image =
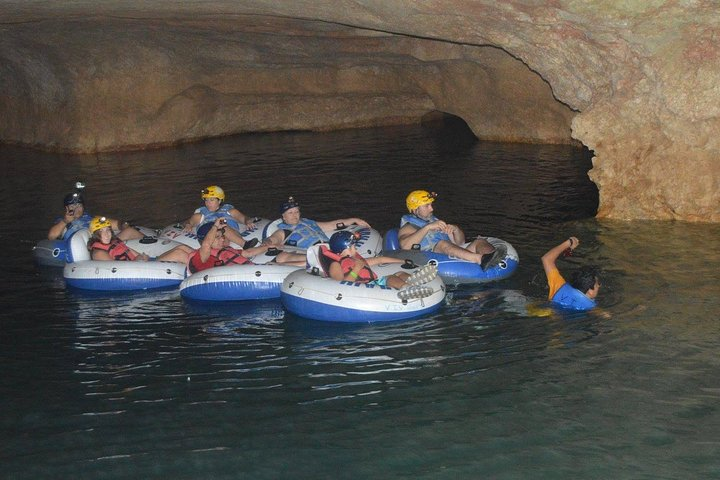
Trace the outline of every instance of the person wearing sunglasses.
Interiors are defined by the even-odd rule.
[[[254,227],[253,218],[246,215],[237,209],[232,204],[224,203],[225,197],[225,193],[223,189],[216,185],[211,185],[201,191],[201,197],[204,201],[204,205],[197,209],[189,219],[184,222],[184,232],[190,232],[194,231],[198,233],[200,228],[204,226],[210,225],[216,220],[221,218],[226,221],[225,234],[230,241],[244,248],[246,240],[240,235],[241,225],[250,228]]]
[[[53,225],[48,232],[48,240],[55,240],[60,239],[67,240],[77,231],[88,229],[94,217],[84,211],[85,203],[82,193],[77,191],[68,194],[63,198],[64,211],[62,217],[58,217]],[[107,218],[114,232],[118,232],[117,237],[124,241],[143,238],[143,234],[126,222],[122,222],[115,219]]]
[[[423,190],[414,190],[406,198],[406,205],[409,212],[401,218],[398,240],[402,249],[410,250],[415,249],[443,254],[480,264],[483,269],[492,263],[493,256],[495,249],[485,238],[479,237],[466,243],[465,233],[456,225],[450,224],[437,218],[434,214],[433,203],[437,197],[436,193]]]
[[[97,216],[92,218],[89,227],[91,236],[88,242],[88,250],[90,250],[92,259],[100,261],[147,261],[154,260],[187,263],[189,255],[195,250],[184,245],[179,245],[155,258],[151,258],[146,254],[137,252],[128,246],[124,241],[114,234],[112,226],[112,222],[110,218]]]
[[[330,240],[324,232],[335,229],[338,224],[350,225],[355,224],[365,227],[370,228],[370,225],[365,221],[359,218],[346,218],[319,222],[301,217],[300,205],[293,197],[289,197],[287,201],[282,203],[280,209],[282,219],[278,226],[278,230],[264,240],[265,242],[278,247],[283,245],[294,246],[301,248],[308,248],[318,243],[325,243]]]
[[[546,276],[549,289],[548,300],[553,304],[568,309],[584,311],[590,310],[596,307],[596,298],[599,292],[600,286],[599,267],[592,265],[584,266],[572,273],[570,282],[566,282],[560,273],[556,265],[557,258],[563,255],[569,255],[581,244],[577,237],[571,236],[560,244],[552,248],[542,256],[542,263]]]
[[[381,286],[386,286],[399,290],[398,298],[405,299],[426,297],[433,294],[433,289],[423,285],[434,279],[437,275],[437,266],[428,264],[424,266],[411,275],[406,272],[399,272],[379,278],[371,267],[378,264],[399,263],[404,263],[404,260],[383,256],[364,258],[357,252],[356,244],[359,239],[357,232],[340,231],[335,233],[330,237],[328,247],[321,245],[320,254],[328,260],[321,260],[329,276],[335,280],[362,283],[374,283]]]

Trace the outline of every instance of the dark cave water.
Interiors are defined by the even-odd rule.
[[[457,130],[404,127],[316,134],[290,133],[242,136],[155,151],[91,156],[64,156],[0,146],[0,158],[6,168],[0,195],[3,206],[1,240],[6,260],[2,292],[0,355],[6,372],[0,385],[2,478],[268,478],[720,478],[720,286],[720,225],[596,221],[597,191],[586,175],[591,166],[589,153],[573,147],[482,143]],[[199,191],[209,183],[223,186],[230,202],[248,214],[276,217],[278,204],[292,194],[302,203],[304,216],[325,220],[351,215],[363,217],[381,232],[397,225],[408,191],[423,187],[440,193],[435,212],[473,234],[486,234],[510,240],[521,256],[521,267],[512,278],[496,284],[452,289],[446,305],[434,316],[394,324],[349,326],[307,321],[285,313],[278,302],[202,306],[182,301],[176,291],[93,296],[66,289],[60,271],[34,266],[30,252],[59,211],[60,201],[77,179],[85,180],[90,211],[134,220],[138,224],[161,227],[188,216],[199,203]],[[606,315],[538,316],[526,307],[542,301],[546,292],[539,256],[572,233],[583,240],[579,251],[560,265],[563,272],[590,262],[604,267],[600,304]]]

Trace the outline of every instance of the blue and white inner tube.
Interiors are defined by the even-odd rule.
[[[398,298],[398,290],[385,286],[344,281],[337,281],[327,276],[318,260],[319,246],[315,246],[308,250],[308,264],[311,270],[299,270],[289,274],[285,279],[281,288],[281,300],[286,309],[293,314],[309,319],[332,322],[361,323],[386,322],[404,320],[429,314],[440,308],[445,298],[446,288],[440,276],[425,284],[433,289],[433,293],[428,297],[405,300]],[[373,271],[380,277],[402,271],[412,273],[419,267],[405,268],[409,265],[393,264],[372,266]]]
[[[420,265],[432,262],[436,263],[438,267],[438,273],[446,283],[451,285],[483,283],[505,279],[511,276],[519,266],[519,257],[513,246],[504,240],[488,236],[486,240],[495,247],[497,253],[492,263],[484,270],[476,263],[439,253],[416,250],[401,250],[398,238],[398,228],[393,228],[385,234],[383,255],[399,258],[409,259]]]
[[[195,249],[200,249],[200,242],[197,235],[197,227],[190,232],[184,231],[182,223],[177,223],[166,227],[160,231],[159,238],[164,239],[169,239],[180,243]],[[247,241],[255,239],[259,242],[263,240],[263,233],[267,226],[272,221],[262,218],[256,217],[253,219],[254,227],[248,228],[242,225],[243,229],[239,232],[241,237]],[[231,246],[235,248],[240,248],[240,246],[231,242]]]
[[[82,230],[75,233],[68,241],[68,262],[64,267],[63,276],[68,286],[85,290],[112,291],[142,290],[177,287],[186,276],[186,267],[185,263],[157,261],[100,261],[92,260],[86,245],[90,236],[88,230]],[[146,243],[141,240],[127,241],[128,246],[141,253],[145,253],[151,256],[156,256],[175,247],[178,243],[167,240],[162,241],[157,239],[154,243],[144,239]]]
[[[280,288],[284,280],[289,274],[303,268],[296,266],[273,264],[254,265],[248,264],[240,265],[227,265],[215,267],[197,272],[191,275],[180,284],[180,293],[182,297],[189,300],[214,302],[271,299],[280,297]]]
[[[46,240],[40,240],[33,248],[33,256],[37,264],[42,266],[57,267],[63,267],[67,261],[67,256],[68,242],[64,240]]]

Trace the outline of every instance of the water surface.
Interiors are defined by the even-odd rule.
[[[64,156],[0,147],[4,167],[0,241],[6,254],[0,317],[0,358],[5,368],[0,388],[0,477],[9,479],[70,478],[270,478],[510,478],[720,478],[720,322],[720,265],[719,226],[661,222],[611,222],[594,220],[598,192],[587,177],[590,155],[572,147],[477,143],[459,131],[403,127],[318,134],[296,133],[244,136],[156,151],[92,156]],[[304,215],[321,220],[360,215],[381,231],[396,226],[408,191],[422,187],[439,192],[436,213],[463,226],[467,233],[498,236],[513,243],[522,263],[514,277],[496,284],[451,290],[447,304],[434,316],[386,325],[338,325],[304,320],[285,313],[278,301],[210,306],[184,303],[176,291],[94,296],[66,289],[59,271],[33,266],[30,248],[46,232],[68,190],[78,178],[86,181],[89,211],[159,228],[187,216],[200,204],[199,191],[209,183],[223,186],[230,202],[248,214],[276,217],[278,205],[290,194],[302,202]],[[583,241],[576,255],[561,262],[561,271],[592,262],[604,266],[600,304],[605,315],[558,315],[536,308],[546,293],[539,256],[571,234]]]

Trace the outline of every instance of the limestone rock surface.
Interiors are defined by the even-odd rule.
[[[75,152],[143,148],[241,132],[298,129],[320,130],[414,122],[429,112],[442,111],[462,117],[480,139],[584,144],[595,153],[590,177],[600,189],[599,216],[624,219],[674,219],[720,222],[720,10],[715,0],[629,2],[625,0],[478,0],[470,2],[377,0],[293,0],[209,0],[201,3],[176,0],[68,0],[61,2],[31,0],[0,3],[0,141]]]

